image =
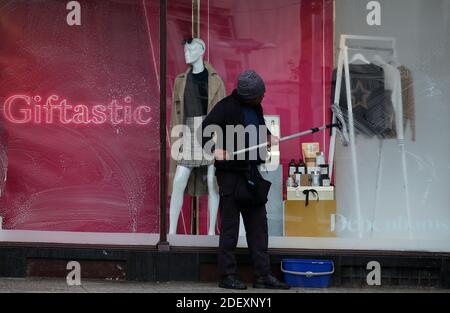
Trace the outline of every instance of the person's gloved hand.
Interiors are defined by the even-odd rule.
[[[272,148],[270,147],[275,146],[279,144],[280,142],[280,141],[279,137],[273,135],[269,135],[267,139],[268,139],[268,148]]]
[[[214,156],[216,160],[221,161],[229,160],[230,158],[230,153],[229,155],[228,151],[220,149],[216,149],[214,152]]]

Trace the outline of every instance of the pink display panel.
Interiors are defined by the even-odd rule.
[[[3,1],[0,7],[0,84],[1,124],[7,136],[2,136],[8,155],[7,177],[4,193],[1,198],[0,214],[4,219],[3,228],[17,230],[45,230],[58,231],[152,233],[159,232],[159,85],[158,81],[159,55],[159,1],[138,1],[133,0],[111,1],[100,0],[80,1],[81,25],[68,25],[67,16],[74,10],[66,8],[68,1]]]
[[[252,0],[240,1],[212,0],[209,7],[210,17],[206,22],[209,26],[202,33],[208,37],[209,57],[210,61],[222,75],[229,91],[236,88],[236,77],[243,69],[252,68],[264,78],[266,85],[266,93],[263,103],[265,115],[280,115],[281,136],[283,136],[320,126],[331,120],[330,101],[331,72],[333,67],[333,2],[329,0],[308,0],[290,1]],[[285,166],[292,158],[298,162],[301,157],[301,142],[319,142],[322,150],[327,156],[330,133],[323,132],[281,144],[281,161]]]
[[[275,1],[271,0],[210,0],[200,2],[200,36],[207,44],[206,58],[216,69],[225,81],[228,95],[236,86],[236,80],[239,73],[248,68],[254,69],[264,78],[266,85],[266,94],[263,103],[265,115],[280,115],[282,136],[321,126],[331,121],[330,101],[331,83],[331,74],[333,67],[333,0],[279,0]],[[192,35],[192,5],[190,0],[174,2],[169,8],[169,30],[168,35],[170,47],[168,58],[168,85],[172,84],[176,74],[186,71],[181,40]],[[298,162],[301,157],[301,142],[318,142],[326,157],[328,153],[330,133],[326,131],[281,144],[281,160],[286,174],[288,162],[293,158]],[[190,233],[190,199],[186,197],[182,218],[180,218],[178,234]],[[206,197],[201,200],[199,234],[207,234],[208,213]],[[171,109],[170,94],[172,89],[169,88],[168,108],[169,114]]]

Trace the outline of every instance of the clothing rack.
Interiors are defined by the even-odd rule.
[[[350,71],[349,60],[349,50],[363,50],[390,51],[395,59],[397,60],[396,39],[392,37],[366,36],[351,35],[341,35],[340,40],[340,45],[338,61],[337,76],[334,99],[334,104],[340,105],[340,99],[342,83],[342,79],[345,78],[349,128],[350,146],[352,158],[352,173],[355,186],[355,192],[354,192],[358,223],[358,235],[362,239],[362,218],[358,171],[357,166],[357,161],[353,109],[351,91]],[[406,199],[408,226],[408,235],[412,240],[411,223],[411,214],[409,198],[405,150],[403,135],[398,140],[402,155],[404,187],[406,192]],[[333,171],[336,137],[336,130],[332,128],[332,135],[330,143],[329,155],[330,177],[332,179]],[[348,45],[347,40],[378,42],[385,42],[389,44],[389,48],[383,47],[376,47],[353,45]],[[377,175],[377,180],[376,201],[374,211],[376,211],[379,194],[379,188],[381,181],[382,160],[381,156],[382,142],[380,140],[380,145]],[[333,114],[333,119],[332,123],[336,123],[336,118]],[[403,127],[403,123],[397,127]]]
[[[347,46],[349,50],[369,50],[382,51],[386,51],[390,52],[394,54],[394,49],[392,48],[383,48],[377,47],[359,46]]]

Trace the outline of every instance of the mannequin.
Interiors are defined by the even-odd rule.
[[[174,106],[172,110],[172,127],[175,125],[192,125],[192,119],[204,118],[215,105],[218,102],[225,97],[225,87],[223,81],[211,65],[203,61],[206,48],[205,44],[200,38],[195,38],[183,42],[185,61],[190,66],[186,73],[178,75],[174,84],[173,102]],[[193,160],[186,160],[176,161],[176,167],[171,162],[171,177],[173,174],[172,193],[170,203],[170,221],[169,234],[176,234],[179,216],[182,208],[185,189],[188,187],[190,195],[197,196],[208,193],[209,224],[208,229],[208,235],[215,235],[215,231],[219,204],[219,196],[215,176],[215,170],[213,161],[201,160]],[[206,183],[201,179],[199,184],[198,175],[195,184],[189,184],[194,171],[201,171],[206,169]],[[197,190],[199,185],[204,190]],[[202,125],[198,122],[193,125]],[[191,126],[191,130],[196,131]],[[203,188],[204,184],[208,188]],[[200,174],[201,178],[205,176]]]

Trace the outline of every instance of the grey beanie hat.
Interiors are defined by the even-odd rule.
[[[251,70],[247,70],[239,75],[238,80],[237,89],[238,93],[242,98],[247,99],[252,99],[261,96],[265,93],[265,85],[263,80],[255,71]]]

